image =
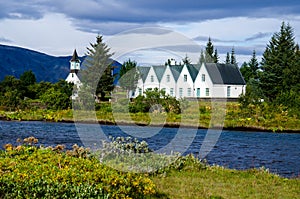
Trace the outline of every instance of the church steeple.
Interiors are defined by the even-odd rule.
[[[77,74],[80,69],[80,60],[77,53],[76,48],[73,53],[73,55],[70,61],[70,72],[73,73]]]

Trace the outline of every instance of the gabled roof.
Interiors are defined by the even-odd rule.
[[[166,66],[162,65],[158,65],[160,66],[153,66],[154,71],[157,77],[159,82],[161,82],[163,76],[166,69]]]
[[[170,68],[171,71],[176,82],[177,82],[178,79],[180,75],[183,68],[183,66],[181,65],[171,65]]]
[[[195,65],[189,64],[188,63],[187,68],[191,77],[193,81],[194,82],[198,74],[200,66],[199,69],[197,66],[199,65]]]
[[[211,79],[214,84],[227,84],[240,85],[244,85],[246,84],[242,76],[238,67],[239,66],[237,66],[233,64],[220,64],[210,63],[206,63],[205,65],[209,75]]]
[[[73,53],[73,55],[70,61],[71,62],[80,62],[80,60],[77,53],[76,48]]]
[[[148,75],[150,68],[151,67],[137,67],[138,70],[141,78],[142,78],[142,80],[144,83]]]

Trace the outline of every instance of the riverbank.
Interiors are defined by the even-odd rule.
[[[110,103],[101,103],[100,109],[94,112],[78,111],[77,110],[75,120],[72,109],[64,110],[56,110],[58,111],[40,109],[32,110],[20,110],[12,112],[4,111],[0,111],[0,120],[36,121],[65,122],[82,122],[87,123],[96,121],[101,124],[114,125],[129,125],[152,126],[161,126],[177,128],[179,127],[204,129],[213,128],[221,128],[225,130],[248,131],[278,132],[291,133],[300,133],[300,120],[294,115],[290,116],[286,111],[280,110],[280,106],[277,111],[267,107],[253,107],[250,109],[242,109],[238,103],[215,104],[215,105],[205,102],[195,103],[197,102],[189,102],[189,105],[187,106],[182,114],[166,113],[127,113],[123,111],[113,110]]]

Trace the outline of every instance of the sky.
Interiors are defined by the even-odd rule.
[[[183,1],[177,0],[150,0],[39,0],[0,0],[0,44],[23,47],[55,56],[63,56],[72,55],[75,48],[80,56],[85,55],[90,44],[95,42],[98,34],[103,36],[103,40],[111,49],[114,54],[113,58],[122,63],[128,59],[135,60],[139,65],[156,64],[164,64],[168,58],[174,58],[179,62],[183,57],[188,56],[194,64],[198,61],[201,50],[204,50],[209,36],[218,51],[220,62],[224,62],[226,54],[234,48],[239,65],[250,60],[253,50],[257,53],[259,61],[273,33],[278,32],[283,21],[290,24],[294,29],[296,43],[300,42],[300,0],[294,0],[277,1],[271,0],[220,0],[210,1],[188,0]]]

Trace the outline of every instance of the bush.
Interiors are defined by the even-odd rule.
[[[171,112],[177,114],[181,113],[180,102],[175,98],[168,95],[166,95],[165,91],[161,90],[158,90],[158,88],[153,89],[155,90],[148,90],[145,92],[145,96],[141,96],[141,95],[135,98],[129,107],[129,111],[132,113],[143,112],[143,113],[148,112],[154,112],[152,111],[159,112]]]
[[[37,139],[31,137],[24,140],[22,144],[18,146],[13,146],[10,144],[5,145],[5,151],[0,151],[0,194],[1,198],[142,198],[155,192],[153,183],[148,177],[143,174],[124,173],[113,169],[100,163],[96,158],[92,156],[87,149],[75,145],[72,150],[66,151],[63,145],[58,145],[55,147],[49,147],[45,148],[36,144]]]

